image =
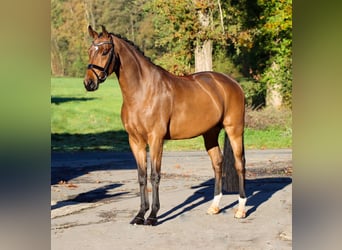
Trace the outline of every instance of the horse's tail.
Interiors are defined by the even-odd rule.
[[[224,149],[223,155],[222,180],[222,187],[224,191],[229,192],[234,192],[234,193],[239,191],[239,182],[237,172],[235,168],[235,161],[234,157],[229,138],[229,137],[226,132],[225,134]],[[244,147],[243,149],[243,158],[244,156]]]

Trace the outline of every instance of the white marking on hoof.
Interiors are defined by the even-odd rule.
[[[215,207],[211,205],[207,211],[207,214],[211,215],[216,214],[218,214],[220,212],[220,208],[219,207]]]
[[[207,211],[207,213],[211,215],[214,214],[218,214],[220,211],[219,204],[222,197],[222,193],[219,193],[221,194],[215,196],[211,205]]]
[[[234,217],[237,218],[245,218],[246,216],[245,206],[247,199],[248,198],[241,198],[240,196],[238,202],[239,200],[238,208],[235,212],[235,213]]]
[[[213,200],[212,205],[213,206],[219,207],[219,204],[222,197],[222,193],[220,193],[220,194],[215,196]]]
[[[245,218],[246,216],[246,211],[242,210],[237,210],[235,213],[234,218],[241,219],[241,218]]]

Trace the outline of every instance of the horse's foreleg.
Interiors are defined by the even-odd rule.
[[[146,212],[149,208],[149,203],[147,187],[147,175],[146,152],[146,144],[136,140],[132,139],[132,137],[129,137],[129,142],[133,153],[136,160],[138,171],[138,179],[140,190],[140,194],[141,202],[140,209],[138,213],[135,217],[130,223],[134,225],[135,224],[139,225],[144,224],[145,220],[144,217]]]
[[[235,168],[237,172],[239,181],[239,191],[238,208],[234,216],[236,218],[244,218],[246,217],[246,213],[245,206],[247,199],[245,193],[245,157],[243,141],[243,132],[238,133],[236,132],[240,130],[235,129],[232,127],[227,127],[226,131],[229,137],[232,149],[234,156],[235,164]]]
[[[222,164],[223,158],[217,140],[220,129],[218,128],[211,131],[210,131],[203,135],[206,149],[210,157],[212,164],[213,169],[214,171],[215,179],[214,194],[214,198],[211,205],[207,211],[208,214],[215,214],[219,213],[220,210],[219,205],[222,195]]]
[[[151,212],[149,216],[145,221],[145,225],[152,225],[152,226],[157,224],[157,212],[158,212],[160,208],[159,193],[159,189],[161,166],[162,154],[163,144],[163,140],[158,138],[153,138],[155,139],[151,139],[151,141],[149,144],[150,148],[151,168],[151,173],[152,195],[152,208]]]

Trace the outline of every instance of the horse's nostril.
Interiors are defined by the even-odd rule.
[[[84,85],[86,88],[87,90],[89,88],[92,83],[92,80],[90,79],[85,79],[84,81]]]
[[[84,81],[84,85],[87,90],[89,91],[93,91],[97,89],[97,84],[91,79],[85,79]]]

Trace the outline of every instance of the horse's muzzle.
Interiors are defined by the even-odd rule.
[[[84,85],[87,91],[94,91],[98,89],[98,84],[93,81],[95,80],[89,79],[85,79],[84,81]]]

